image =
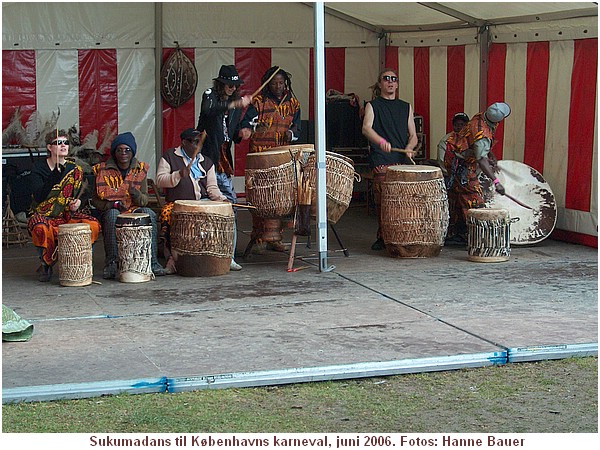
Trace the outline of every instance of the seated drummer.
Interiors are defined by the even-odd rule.
[[[175,262],[171,254],[170,231],[173,205],[176,200],[199,200],[228,201],[226,196],[222,194],[218,186],[214,164],[211,159],[201,154],[202,144],[207,135],[193,128],[188,128],[180,134],[181,145],[170,149],[164,153],[158,165],[156,176],[156,185],[165,190],[166,203],[161,212],[160,219],[166,240],[165,256],[169,256],[166,265],[168,273],[176,273]],[[231,270],[240,270],[241,266],[237,265],[232,257]]]
[[[83,188],[84,173],[83,169],[68,157],[69,149],[69,139],[65,130],[57,130],[47,134],[45,138],[47,146],[48,155],[46,159],[38,161],[32,169],[31,178],[32,204],[31,208],[32,214],[28,221],[28,230],[32,237],[33,244],[37,247],[41,263],[37,271],[39,282],[49,282],[52,275],[52,268],[58,258],[56,250],[59,225],[70,223],[87,223],[90,227],[92,244],[98,238],[100,231],[100,223],[93,217],[79,211],[82,205],[80,198]]]
[[[137,144],[131,131],[116,136],[111,145],[111,157],[105,162],[93,166],[95,177],[95,188],[91,204],[101,212],[102,231],[104,235],[105,263],[103,273],[103,279],[115,279],[118,272],[118,247],[116,237],[116,223],[118,215],[122,213],[144,213],[149,215],[152,224],[151,263],[151,270],[155,276],[165,275],[166,271],[158,261],[157,254],[157,244],[158,230],[156,214],[148,206],[147,172],[149,168],[147,164],[136,159]]]

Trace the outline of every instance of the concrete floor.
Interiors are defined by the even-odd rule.
[[[598,328],[598,249],[549,240],[530,246],[513,246],[510,260],[499,264],[469,262],[465,248],[445,246],[438,257],[418,259],[395,259],[370,249],[377,226],[375,217],[360,206],[351,206],[335,227],[350,253],[345,257],[330,230],[328,262],[336,266],[332,272],[319,272],[315,245],[306,249],[306,238],[299,238],[295,267],[310,267],[292,274],[286,271],[288,254],[269,252],[242,261],[243,271],[210,278],[162,277],[144,284],[102,280],[103,248],[100,240],[94,248],[94,279],[101,283],[83,287],[60,287],[56,274],[50,283],[41,283],[36,280],[37,256],[32,245],[2,249],[2,302],[36,326],[30,342],[2,343],[3,402],[28,398],[21,390],[49,389],[66,384],[109,384],[116,380],[150,380],[167,378],[181,380],[233,379],[240,374],[308,370],[310,380],[323,367],[341,366],[359,371],[390,362],[427,361],[440,367],[447,358],[467,359],[474,355],[502,355],[529,349],[552,358],[556,349],[583,348],[585,353],[597,354]],[[249,240],[250,213],[238,212],[238,253],[242,254]],[[291,242],[291,230],[286,231],[284,241]]]

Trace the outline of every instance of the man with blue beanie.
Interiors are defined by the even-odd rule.
[[[126,132],[116,136],[111,145],[111,156],[107,161],[94,166],[95,184],[94,195],[91,202],[101,213],[101,219],[105,251],[105,264],[103,272],[103,279],[115,279],[118,273],[118,249],[116,237],[116,222],[118,214],[134,212],[148,214],[152,223],[151,260],[151,268],[154,276],[161,276],[166,274],[165,270],[158,261],[157,254],[157,244],[158,230],[156,213],[147,206],[149,198],[147,184],[147,175],[149,168],[147,164],[136,159],[137,146],[135,138],[131,132]]]

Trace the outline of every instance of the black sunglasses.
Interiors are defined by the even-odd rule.
[[[185,139],[189,142],[194,144],[198,144],[200,141],[200,139],[198,138],[194,139]]]
[[[393,76],[386,75],[382,76],[382,79],[386,81],[390,81],[394,82],[398,81],[398,77],[397,76]]]
[[[119,153],[124,154],[131,153],[132,151],[132,149],[128,147],[124,147],[126,148],[117,148],[115,151],[115,153]]]
[[[63,145],[61,144],[69,145],[69,141],[67,140],[56,140],[52,142],[51,141],[51,145]]]

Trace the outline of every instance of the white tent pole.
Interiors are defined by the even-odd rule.
[[[489,63],[489,56],[490,34],[488,25],[485,25],[479,28],[480,61],[479,97],[479,111],[484,111],[487,107],[487,83]]]
[[[336,266],[328,266],[327,261],[327,224],[326,201],[326,164],[325,160],[326,140],[325,107],[325,69],[324,6],[323,2],[316,2],[314,6],[315,42],[314,46],[315,62],[314,68],[315,92],[315,148],[317,156],[317,229],[320,265],[319,268],[321,272],[327,272],[333,270]]]
[[[163,28],[162,13],[162,2],[156,2],[155,5],[155,159],[155,167],[157,167],[162,155],[162,133],[163,129],[162,114],[161,77],[161,68],[163,47],[162,45],[163,37],[162,26]]]

